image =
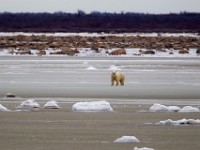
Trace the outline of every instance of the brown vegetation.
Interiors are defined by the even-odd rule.
[[[117,50],[108,53],[112,55],[117,55],[126,54],[126,48],[137,48],[146,49],[149,50],[141,53],[142,54],[155,54],[156,50],[165,51],[166,49],[179,50],[179,53],[183,54],[188,53],[188,49],[193,48],[198,49],[196,53],[199,53],[200,45],[198,37],[185,37],[181,36],[177,37],[166,37],[158,36],[154,37],[136,36],[122,36],[122,37],[110,35],[111,36],[96,36],[92,37],[80,36],[64,36],[66,37],[58,36],[57,37],[51,36],[45,36],[47,35],[38,36],[34,35],[30,36],[19,35],[17,36],[4,36],[0,37],[0,49],[9,49],[10,53],[15,53],[20,55],[25,54],[31,54],[31,50],[38,50],[38,55],[44,55],[47,53],[44,51],[48,49],[57,50],[51,53],[52,54],[68,55],[72,56],[79,52],[78,49],[81,48],[90,48],[98,53],[101,48],[108,50],[113,48]]]

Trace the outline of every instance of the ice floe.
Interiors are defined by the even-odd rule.
[[[135,143],[140,142],[140,140],[134,136],[122,136],[122,137],[115,140],[114,143]]]
[[[149,148],[145,147],[141,148],[135,147],[134,148],[133,150],[155,150],[153,148]]]
[[[155,124],[160,125],[200,125],[200,120],[198,119],[194,120],[196,119],[183,119],[174,121],[170,119],[162,121],[161,121]]]
[[[19,108],[38,108],[41,106],[33,99],[29,99],[25,101],[24,101],[20,104]]]
[[[58,106],[58,102],[53,100],[52,101],[48,101],[44,106],[44,108],[51,109],[59,109],[61,107]]]
[[[110,104],[109,102],[105,101],[93,101],[89,102],[79,102],[75,103],[72,107],[72,110],[78,112],[112,112],[113,110],[113,109]]]
[[[10,110],[6,108],[6,107],[1,104],[0,105],[0,112],[10,111]]]
[[[186,106],[182,108],[181,108],[177,106],[167,106],[160,104],[155,103],[154,105],[150,107],[150,111],[153,112],[188,112],[186,113],[193,112],[200,112],[199,108],[191,106]]]

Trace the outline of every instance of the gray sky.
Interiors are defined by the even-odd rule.
[[[59,11],[70,12],[77,12],[77,10],[82,10],[88,13],[92,11],[109,12],[122,12],[120,11],[129,12],[134,12],[155,13],[160,13],[179,12],[183,11],[194,12],[200,12],[200,0],[0,0],[0,12],[55,12]]]

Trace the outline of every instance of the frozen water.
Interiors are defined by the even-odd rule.
[[[139,140],[134,136],[122,136],[122,137],[115,140],[114,143],[136,143],[141,141]]]
[[[82,98],[91,99],[95,98],[99,100],[112,99],[116,99],[116,102],[125,103],[136,103],[140,104],[145,103],[151,104],[158,103],[173,105],[177,102],[181,102],[182,105],[200,105],[199,99],[200,79],[200,63],[199,58],[141,58],[119,57],[77,57],[51,56],[53,57],[45,56],[40,57],[28,56],[1,56],[0,61],[0,98],[5,96],[6,93],[10,92],[15,94],[20,97],[34,98],[37,97],[50,97],[73,98],[79,98],[80,102]],[[122,69],[126,76],[125,86],[123,87],[110,86],[111,82],[110,76],[111,74],[111,70],[107,70],[112,66],[116,66]],[[90,66],[94,66],[99,69],[93,71],[85,70]],[[89,63],[84,65],[84,62]]]

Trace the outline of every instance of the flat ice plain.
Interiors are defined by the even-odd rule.
[[[91,98],[114,99],[133,101],[140,99],[145,100],[168,99],[173,101],[173,99],[188,100],[191,102],[191,100],[200,98],[199,88],[200,90],[200,58],[151,58],[113,57],[64,57],[60,56],[58,57],[54,56],[48,57],[20,56],[2,56],[0,60],[0,98],[10,92],[15,94],[20,97],[49,97],[72,98]],[[111,85],[110,78],[111,70],[122,70],[126,75],[125,87],[116,86],[112,87]],[[88,69],[92,67],[96,69]]]
[[[151,122],[157,122],[168,119],[179,120],[184,118],[189,119],[199,119],[199,113],[178,113],[148,112],[150,106],[155,103],[167,105],[175,105],[183,107],[187,105],[200,107],[200,57],[99,57],[78,57],[56,56],[0,56],[0,104],[7,107],[10,110],[15,110],[18,105],[23,101],[31,98],[35,99],[38,103],[43,104],[50,100],[55,100],[59,102],[61,109],[57,110],[47,110],[42,108],[32,109],[30,111],[12,112],[0,112],[1,121],[0,126],[0,149],[7,150],[17,150],[54,149],[63,150],[77,149],[98,150],[102,149],[107,150],[117,150],[121,149],[126,150],[131,150],[135,147],[150,147],[159,150],[186,150],[191,149],[196,150],[200,149],[200,126],[171,126],[145,125],[145,123]],[[113,112],[80,113],[72,111],[72,105],[77,102],[84,101],[95,101],[98,100],[105,100],[110,102],[113,108]],[[117,70],[122,70],[126,75],[125,86],[111,86],[110,76],[112,69]],[[137,136],[142,141],[139,143],[129,143],[125,144],[113,143],[113,140],[123,136]],[[17,98],[5,98],[6,93],[12,93],[16,94]]]

